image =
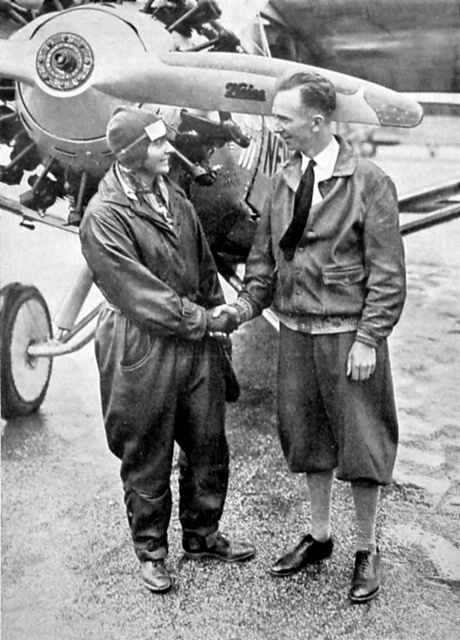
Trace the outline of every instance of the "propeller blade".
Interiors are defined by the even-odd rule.
[[[148,53],[131,61],[124,59],[103,68],[93,77],[92,86],[105,93],[125,100],[173,105],[200,109],[270,115],[277,77],[298,72],[312,72],[319,73],[334,83],[337,93],[337,108],[334,114],[334,120],[344,122],[403,127],[413,127],[420,123],[424,113],[419,104],[408,97],[370,82],[340,73],[289,61],[243,54],[212,52],[169,52],[158,57]]]
[[[10,40],[0,40],[0,77],[3,77],[33,85],[35,82],[35,47],[31,51],[31,46],[29,42]]]

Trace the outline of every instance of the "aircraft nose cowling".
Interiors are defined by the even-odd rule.
[[[114,58],[121,59],[143,54],[145,47],[137,32],[130,23],[108,10],[95,7],[81,7],[76,9],[56,14],[38,27],[29,39],[38,45],[35,57],[36,79],[35,85],[19,84],[19,95],[26,121],[41,131],[66,140],[87,140],[104,136],[107,121],[115,107],[123,101],[101,94],[91,87],[91,76],[101,68],[106,68]]]
[[[116,61],[132,59],[145,53],[146,47],[138,29],[130,22],[109,9],[90,6],[85,6],[54,15],[41,23],[29,37],[28,45],[36,44],[34,64],[35,68],[34,84],[19,83],[17,94],[18,109],[31,137],[42,150],[71,164],[81,165],[83,151],[87,157],[85,163],[93,164],[96,160],[95,155],[106,154],[105,137],[107,123],[115,108],[127,101],[100,92],[92,87],[92,79]],[[97,163],[108,164],[99,157]],[[91,141],[98,147],[91,150]],[[150,32],[154,23],[150,21]]]

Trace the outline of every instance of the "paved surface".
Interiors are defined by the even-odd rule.
[[[353,527],[349,489],[339,482],[335,488],[333,524],[337,546],[331,560],[289,579],[275,580],[266,573],[271,561],[302,536],[308,526],[308,501],[303,479],[287,473],[276,435],[274,384],[276,360],[276,333],[261,319],[246,326],[235,335],[235,362],[242,388],[242,399],[228,410],[228,432],[232,458],[231,484],[222,527],[227,534],[252,539],[258,548],[257,559],[242,566],[222,566],[214,562],[193,563],[182,559],[177,511],[177,469],[172,476],[176,509],[172,520],[170,566],[175,583],[171,593],[154,597],[141,586],[125,522],[117,460],[107,452],[100,416],[96,370],[91,347],[55,362],[51,386],[41,412],[26,420],[12,421],[5,426],[2,441],[2,635],[5,640],[209,640],[346,640],[453,640],[459,636],[460,560],[458,532],[460,520],[460,441],[458,425],[459,340],[458,290],[460,221],[406,239],[409,291],[405,313],[391,340],[401,431],[401,445],[394,484],[385,491],[377,528],[384,559],[384,585],[380,597],[370,605],[350,607],[347,597],[353,555]],[[1,216],[1,256],[2,284],[15,279],[38,285],[54,313],[80,263],[77,237],[39,226],[32,232],[18,227],[18,218]],[[445,149],[434,165],[426,148],[387,149],[376,159],[391,168],[401,191],[434,176],[434,168],[442,167],[440,178],[459,171],[453,148]]]

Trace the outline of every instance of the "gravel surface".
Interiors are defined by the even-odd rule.
[[[459,630],[459,584],[443,579],[419,544],[402,542],[389,533],[400,524],[419,526],[428,534],[438,533],[453,538],[458,524],[454,513],[440,513],[419,488],[395,485],[385,491],[378,526],[383,561],[383,589],[377,600],[365,606],[350,606],[347,596],[353,563],[352,504],[348,486],[337,482],[334,489],[333,527],[336,545],[332,559],[287,579],[272,578],[266,571],[275,558],[298,541],[308,528],[308,502],[304,480],[287,472],[276,434],[274,391],[276,334],[263,320],[257,320],[241,330],[235,339],[235,365],[243,388],[240,402],[228,408],[228,433],[232,459],[231,483],[221,530],[231,537],[250,540],[257,546],[257,558],[240,565],[224,565],[212,560],[198,562],[183,560],[180,544],[180,527],[177,516],[177,468],[172,475],[176,507],[171,525],[169,566],[175,583],[171,592],[154,596],[142,586],[126,526],[117,462],[106,450],[97,405],[97,394],[89,391],[86,406],[79,397],[56,407],[50,401],[47,410],[31,419],[8,424],[3,439],[3,639],[8,640],[238,640],[432,640],[455,640]],[[81,369],[93,378],[91,350],[85,350]],[[53,376],[65,375],[68,362],[59,361]]]

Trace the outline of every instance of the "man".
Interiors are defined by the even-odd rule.
[[[369,161],[358,157],[347,143],[332,135],[331,118],[337,104],[333,85],[319,75],[299,73],[280,82],[273,106],[276,132],[293,152],[292,158],[274,178],[247,263],[244,288],[235,305],[215,312],[229,320],[237,309],[239,323],[252,319],[272,303],[280,320],[278,384],[278,411],[280,440],[290,471],[306,473],[311,509],[311,530],[297,546],[276,562],[270,570],[274,576],[288,576],[315,562],[329,557],[333,549],[330,520],[331,497],[334,469],[338,479],[351,482],[357,525],[355,568],[350,593],[352,603],[366,602],[376,596],[380,585],[380,556],[375,537],[375,522],[380,486],[390,483],[396,453],[398,429],[386,339],[400,316],[405,298],[405,274],[403,248],[398,226],[398,202],[391,178]]]
[[[195,211],[180,188],[168,180],[170,146],[163,121],[151,112],[135,108],[119,108],[111,118],[107,131],[107,142],[116,159],[87,208],[81,228],[82,249],[97,284],[107,301],[99,319],[96,337],[96,356],[99,369],[102,407],[109,448],[121,461],[121,474],[128,520],[144,583],[151,591],[160,592],[170,589],[171,581],[165,562],[168,550],[167,532],[171,511],[170,478],[175,440],[180,446],[180,520],[182,525],[185,556],[192,559],[210,557],[232,562],[246,560],[254,556],[254,548],[248,543],[230,543],[217,531],[227,491],[229,456],[224,428],[225,398],[224,361],[219,343],[209,335],[228,327],[222,318],[213,318],[211,308],[224,302],[214,262]]]

